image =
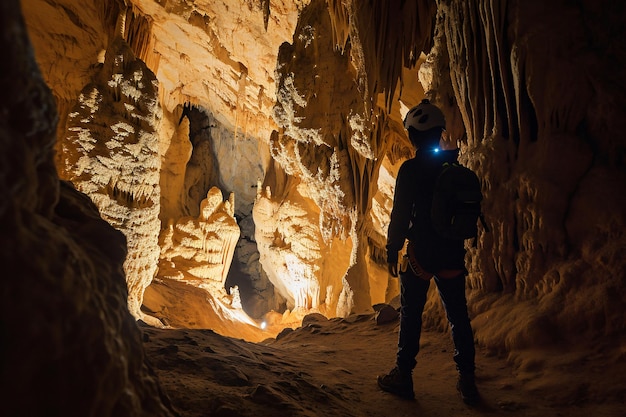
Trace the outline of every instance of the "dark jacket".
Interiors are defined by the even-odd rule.
[[[458,150],[441,151],[437,152],[418,150],[415,157],[404,162],[401,166],[397,175],[393,207],[388,231],[387,248],[387,262],[396,264],[398,260],[398,251],[402,249],[406,238],[414,244],[416,258],[423,268],[431,272],[435,273],[443,269],[464,269],[465,250],[463,241],[446,239],[437,234],[433,228],[431,220],[431,208],[434,184],[444,162],[457,162]]]

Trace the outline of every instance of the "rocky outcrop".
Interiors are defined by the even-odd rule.
[[[283,250],[304,265],[305,274],[313,283],[305,298],[309,307],[324,303],[331,314],[343,316],[355,311],[365,311],[371,308],[368,274],[364,262],[367,247],[363,231],[370,206],[369,196],[375,189],[370,179],[376,178],[383,150],[382,138],[372,132],[385,116],[373,112],[362,98],[357,77],[353,76],[354,67],[349,50],[342,52],[335,48],[330,17],[324,2],[314,1],[303,12],[294,36],[293,44],[282,44],[276,69],[279,76],[277,99],[274,116],[281,130],[272,135],[270,142],[271,155],[286,174],[296,178],[289,188],[266,182],[263,187],[269,187],[272,199],[283,202],[282,209],[286,211],[290,201],[304,197],[310,208],[299,204],[304,213],[299,217],[310,217],[305,224],[312,225],[309,229],[298,227],[299,233],[306,233],[312,244],[304,245],[320,252],[314,257],[318,260],[305,259],[313,253],[307,249],[305,258],[288,244]],[[293,273],[280,274],[272,281],[279,287],[288,287]],[[288,241],[297,235],[293,232],[285,235]],[[261,263],[269,255],[261,251]],[[321,266],[333,263],[332,271]],[[267,199],[270,193],[260,195]],[[276,280],[284,281],[281,286]]]
[[[144,359],[141,333],[127,307],[127,289],[122,266],[127,253],[125,236],[100,217],[98,210],[89,198],[58,178],[53,157],[57,118],[53,96],[39,73],[17,0],[0,3],[0,44],[5,56],[0,65],[2,76],[0,86],[4,94],[0,107],[0,189],[3,197],[0,206],[0,260],[4,273],[0,302],[0,336],[1,340],[0,398],[5,416],[63,415],[68,416],[176,416],[161,390],[152,371]]]
[[[211,295],[226,299],[225,283],[240,231],[235,219],[233,210],[234,202],[234,195],[228,201],[223,202],[221,191],[213,186],[201,204],[199,217],[195,218],[189,217],[180,218],[175,222],[171,222],[162,232],[159,243],[162,251],[159,263],[159,277],[196,282],[196,287],[205,288]],[[225,304],[230,305],[233,300],[229,300]]]
[[[158,237],[160,229],[159,215],[160,209],[160,161],[157,131],[160,125],[161,111],[158,100],[158,84],[153,74],[142,61],[138,60],[122,38],[117,37],[111,44],[106,54],[104,63],[93,81],[82,90],[77,103],[67,117],[67,130],[58,147],[60,151],[60,175],[74,184],[77,189],[89,195],[99,209],[103,218],[127,236],[128,254],[124,265],[129,291],[128,309],[138,318],[143,317],[140,309],[145,288],[150,284],[155,274],[159,255]]]

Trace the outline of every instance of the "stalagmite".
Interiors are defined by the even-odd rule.
[[[155,275],[159,252],[158,242],[160,201],[158,139],[157,131],[160,125],[161,111],[158,101],[158,87],[154,75],[143,63],[137,59],[122,38],[118,37],[109,47],[104,64],[92,83],[86,86],[78,98],[78,103],[68,116],[66,135],[60,140],[61,162],[60,170],[62,178],[72,181],[77,188],[91,197],[98,207],[103,218],[126,235],[129,250],[125,264],[125,269],[129,291],[128,305],[132,314],[139,318],[144,316],[140,310],[144,291]]]

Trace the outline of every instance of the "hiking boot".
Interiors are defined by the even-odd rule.
[[[396,367],[395,367],[386,375],[380,375],[377,379],[378,385],[382,390],[407,399],[414,399],[413,382],[411,372],[403,371]]]
[[[480,402],[480,396],[476,386],[475,381],[474,375],[461,375],[457,382],[457,389],[459,392],[464,403],[471,406],[476,405]]]

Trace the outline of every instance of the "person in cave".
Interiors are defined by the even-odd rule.
[[[465,277],[467,273],[464,263],[465,249],[463,240],[453,240],[442,237],[434,230],[431,220],[431,207],[434,185],[443,163],[457,162],[458,150],[440,150],[439,145],[445,130],[445,119],[441,110],[426,99],[407,113],[404,122],[410,141],[416,149],[415,157],[404,162],[397,175],[393,207],[388,231],[387,248],[388,272],[394,277],[400,276],[401,292],[401,316],[396,365],[388,374],[379,376],[376,381],[382,390],[406,398],[414,399],[412,372],[416,365],[416,358],[419,348],[423,312],[431,279],[435,282],[450,324],[455,348],[454,359],[458,372],[457,389],[466,405],[475,405],[481,400],[475,382],[475,349],[472,329],[468,314],[465,293]],[[398,266],[398,253],[404,246],[406,238],[408,242],[402,264]]]

